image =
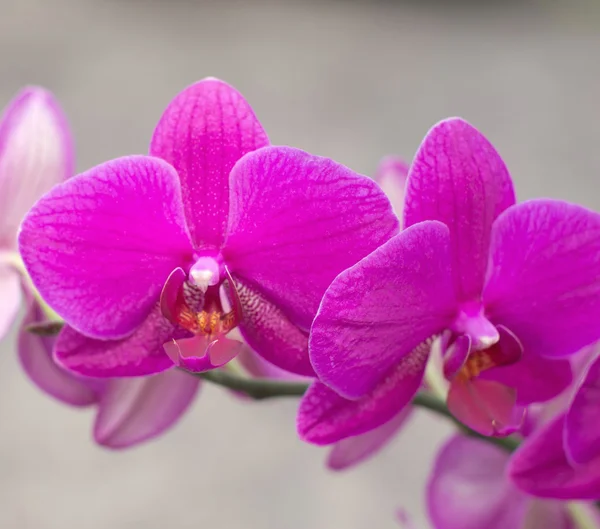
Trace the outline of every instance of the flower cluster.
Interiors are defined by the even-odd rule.
[[[335,470],[346,469],[377,452],[406,425],[414,402],[451,416],[463,429],[440,450],[426,493],[432,526],[442,529],[485,529],[598,527],[595,507],[564,501],[600,499],[600,364],[594,344],[600,340],[600,215],[581,206],[548,198],[517,203],[511,177],[500,155],[480,132],[459,117],[443,120],[429,130],[410,165],[394,157],[384,158],[372,180],[336,162],[292,147],[272,145],[248,102],[230,85],[211,77],[189,86],[169,103],[152,134],[148,154],[113,159],[75,176],[72,140],[64,117],[53,96],[41,88],[26,88],[8,107],[0,125],[0,336],[7,332],[25,302],[17,349],[25,372],[44,392],[72,406],[97,406],[94,440],[109,448],[125,448],[154,437],[173,426],[194,399],[203,380],[224,384],[238,397],[302,393],[296,425],[301,440],[331,447],[327,466]]]

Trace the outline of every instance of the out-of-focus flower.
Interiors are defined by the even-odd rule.
[[[512,457],[508,452],[477,439],[458,435],[448,441],[440,451],[434,468],[431,474],[427,491],[428,510],[435,529],[584,529],[600,527],[600,511],[591,503],[570,503],[540,499],[529,491],[521,491],[510,477],[514,467],[513,458],[523,461],[521,448]],[[540,469],[538,486],[553,488],[559,483],[574,485],[573,471],[568,469],[564,459],[564,451],[557,449],[556,424],[563,422],[564,411],[570,404],[577,385],[573,385],[556,398],[547,403],[529,406],[525,427],[520,431],[525,438],[524,448],[538,460],[553,461],[551,466],[561,461],[557,467]],[[584,349],[569,358],[576,379],[584,372],[591,358],[595,357],[599,345],[595,344]],[[540,435],[555,447],[546,447],[539,444]],[[559,495],[555,498],[579,499],[579,496]],[[546,437],[548,430],[551,437]]]
[[[404,529],[417,529],[417,528],[412,519],[409,513],[405,509],[401,508],[396,511],[396,519],[400,525]]]
[[[172,425],[187,408],[197,391],[199,379],[175,370],[152,377],[134,380],[122,379],[103,380],[77,376],[57,366],[51,357],[55,338],[33,334],[27,331],[28,326],[46,321],[48,317],[38,302],[27,277],[21,277],[19,258],[16,252],[18,227],[23,217],[36,200],[56,184],[71,176],[74,164],[71,134],[65,118],[53,95],[41,88],[31,87],[21,91],[7,108],[0,124],[0,281],[0,338],[18,313],[21,298],[25,297],[26,309],[18,337],[18,354],[25,372],[36,385],[53,398],[73,406],[97,405],[94,439],[101,444],[115,449],[132,445],[157,435]]]
[[[55,363],[52,357],[52,351],[56,338],[33,334],[25,329],[30,324],[45,321],[46,317],[32,294],[27,294],[27,310],[18,339],[18,352],[21,363],[28,376],[39,388],[52,397],[69,405],[82,407],[92,405],[96,407],[96,416],[93,432],[96,443],[111,448],[125,448],[157,436],[173,426],[188,408],[198,391],[200,380],[182,371],[174,369],[148,377],[101,379],[85,377],[66,371]]]
[[[598,499],[600,495],[600,457],[594,459],[583,465],[578,465],[569,460],[564,442],[565,430],[565,414],[563,413],[535,433],[524,442],[514,454],[510,461],[509,470],[510,477],[517,487],[530,494],[541,497],[565,499]]]
[[[402,222],[405,194],[405,187],[409,169],[409,165],[401,158],[395,155],[391,155],[383,158],[380,162],[375,173],[374,178],[391,202],[394,212]]]
[[[565,448],[571,461],[579,465],[585,465],[600,457],[600,356],[596,355],[583,377],[565,416]],[[596,347],[594,353],[600,352],[600,347]]]
[[[521,492],[506,477],[505,470],[510,454],[497,447],[476,439],[462,435],[456,435],[445,444],[438,454],[427,488],[427,507],[432,524],[435,529],[574,529],[578,527],[574,522],[567,503],[536,498]]]
[[[378,427],[359,435],[348,437],[336,442],[332,447],[327,458],[327,465],[330,469],[338,471],[345,470],[358,464],[373,456],[382,450],[403,429],[413,410],[409,407],[405,407],[391,419]]]
[[[509,469],[510,475],[515,484],[524,491],[537,496],[566,499],[600,499],[600,454],[598,446],[598,417],[600,417],[600,400],[597,395],[600,384],[599,362],[597,357],[599,349],[598,344],[589,349],[583,357],[592,358],[588,366],[582,366],[583,374],[573,392],[573,396],[560,414],[524,442],[512,457]]]
[[[18,272],[17,233],[21,220],[37,199],[52,187],[72,174],[73,165],[72,140],[64,115],[52,94],[40,87],[28,87],[19,92],[6,108],[0,120],[0,339],[5,335],[17,315],[21,301],[21,279]]]
[[[556,358],[571,354],[600,338],[600,221],[600,215],[579,206],[555,200],[533,200],[517,205],[510,177],[498,153],[478,131],[459,118],[441,122],[428,133],[413,162],[408,179],[404,215],[406,229],[358,263],[338,276],[327,290],[311,330],[310,358],[321,383],[314,383],[302,400],[297,427],[302,438],[316,444],[328,444],[343,438],[365,432],[383,424],[408,404],[421,384],[433,337],[441,335],[445,377],[451,382],[447,403],[454,416],[473,429],[485,435],[503,435],[518,429],[522,423],[525,405],[549,400],[567,387],[572,379],[568,361]]]
[[[314,380],[314,378],[295,374],[280,368],[269,362],[252,350],[246,343],[242,348],[236,360],[246,373],[252,377],[286,381],[308,382]]]
[[[188,87],[171,102],[155,130],[148,156],[131,156],[107,162],[56,187],[33,207],[23,223],[19,240],[22,257],[37,289],[53,309],[71,326],[63,329],[56,346],[57,359],[67,368],[94,377],[154,374],[177,364],[198,372],[223,365],[238,353],[242,343],[224,336],[237,325],[251,347],[272,363],[294,373],[313,375],[307,352],[307,332],[326,288],[338,273],[356,262],[396,233],[399,225],[383,192],[371,181],[330,160],[287,147],[267,147],[267,137],[247,102],[230,85],[210,78]]]

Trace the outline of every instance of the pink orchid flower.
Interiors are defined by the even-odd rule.
[[[518,480],[511,479],[515,459],[521,459],[520,455],[513,456],[500,448],[465,435],[456,435],[447,442],[439,452],[427,489],[427,501],[429,513],[435,529],[576,529],[580,527],[596,527],[600,522],[600,512],[593,503],[580,503],[571,506],[565,502],[540,498],[534,491],[521,490]],[[577,385],[572,385],[549,403],[530,405],[525,425],[521,432],[525,438],[524,446],[533,445],[536,456],[547,461],[547,449],[539,445],[538,439],[545,436],[548,429],[555,431],[556,420],[562,423],[565,409],[569,406]],[[591,346],[570,357],[573,371],[577,377],[584,372],[590,358],[595,355],[597,347]],[[540,476],[539,486],[551,488],[573,473],[554,467],[554,470],[543,469],[545,476]],[[521,447],[515,454],[523,452]],[[562,499],[572,499],[565,495]],[[549,458],[556,461],[555,456]],[[556,454],[554,449],[549,451]]]
[[[59,401],[78,407],[95,405],[97,409],[94,437],[99,444],[112,448],[119,448],[135,444],[159,434],[171,426],[188,407],[197,392],[199,380],[175,370],[152,377],[134,380],[122,379],[102,380],[78,376],[57,366],[51,357],[55,338],[31,334],[25,329],[29,324],[45,322],[48,317],[38,302],[27,278],[20,276],[16,248],[18,227],[22,218],[37,199],[54,185],[68,178],[73,172],[74,160],[71,134],[65,116],[52,94],[42,88],[32,87],[21,91],[8,107],[0,124],[0,227],[1,255],[4,260],[0,264],[0,326],[2,335],[16,317],[21,298],[25,297],[26,311],[18,337],[18,352],[20,361],[28,377],[43,391]]]
[[[565,448],[571,461],[578,465],[586,465],[596,459],[600,459],[600,430],[598,426],[600,417],[600,344],[592,348],[592,360],[581,379],[565,417],[565,430],[564,434]]]
[[[559,415],[544,427],[526,440],[512,456],[508,469],[509,475],[512,481],[519,489],[532,495],[547,498],[582,500],[586,499],[595,500],[600,497],[600,457],[594,458],[587,464],[579,465],[571,461],[564,442],[565,432],[565,413]]]
[[[519,490],[506,476],[506,468],[509,462],[510,454],[497,447],[476,439],[462,435],[455,435],[440,449],[427,486],[427,506],[433,529],[574,529],[578,527],[569,511],[567,503],[560,501],[537,498]],[[600,518],[596,515],[594,506],[582,506],[588,515],[598,522]]]
[[[250,346],[270,362],[289,371],[304,375],[313,375],[307,349],[308,330],[326,288],[337,274],[363,257],[396,233],[399,225],[383,192],[371,181],[330,160],[288,147],[269,146],[266,134],[247,102],[235,89],[216,79],[205,79],[182,91],[169,105],[155,129],[148,156],[130,156],[104,163],[54,188],[33,207],[22,224],[19,246],[25,265],[42,297],[69,324],[57,339],[56,356],[65,368],[95,377],[144,375],[160,372],[176,364],[194,371],[205,371],[225,364],[239,353],[242,343],[225,336],[237,326]]]
[[[71,137],[63,114],[51,93],[39,87],[28,87],[19,92],[6,108],[0,120],[0,331],[0,339],[5,336],[15,319],[21,304],[21,279],[18,271],[17,234],[21,220],[37,199],[53,186],[72,174],[73,164]]]
[[[378,165],[377,169],[374,176],[374,180],[378,183],[390,201],[392,205],[394,212],[401,222],[402,221],[405,195],[405,188],[409,170],[409,165],[400,157],[394,155],[390,155],[383,158]]]
[[[524,442],[514,454],[509,465],[510,476],[515,485],[527,493],[542,497],[566,499],[600,499],[600,452],[598,446],[598,419],[600,415],[600,399],[598,398],[600,385],[600,368],[598,358],[600,347],[596,344],[582,353],[588,361],[580,366],[582,374],[574,388],[567,405],[556,417]]]
[[[427,134],[410,168],[404,211],[405,230],[336,278],[326,292],[310,332],[310,358],[319,379],[304,396],[298,415],[298,431],[303,440],[324,445],[371,430],[388,421],[410,402],[421,384],[434,338],[440,337],[446,378],[450,381],[448,407],[459,420],[484,435],[505,435],[521,428],[526,404],[547,401],[565,389],[572,380],[569,362],[563,358],[600,339],[600,215],[579,206],[555,200],[542,199],[516,204],[512,182],[503,161],[488,140],[464,120],[454,118],[439,123]]]

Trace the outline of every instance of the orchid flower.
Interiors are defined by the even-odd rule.
[[[586,465],[596,459],[600,459],[600,430],[598,426],[598,420],[600,416],[600,358],[598,354],[600,347],[596,345],[593,349],[593,359],[582,378],[565,416],[565,430],[564,434],[565,448],[571,461],[579,465]]]
[[[510,462],[509,470],[512,480],[520,489],[536,496],[565,499],[598,499],[600,495],[600,453],[598,449],[598,419],[600,407],[598,392],[600,381],[598,354],[599,348],[597,344],[584,351],[584,356],[592,361],[583,366],[583,372],[566,407],[551,421],[524,442],[515,453]]]
[[[409,165],[400,157],[394,155],[390,155],[383,158],[379,163],[373,178],[380,186],[390,201],[392,205],[394,212],[401,222],[402,221],[405,195],[406,180],[409,172]]]
[[[570,460],[564,441],[565,433],[565,413],[558,416],[524,442],[513,455],[508,468],[509,475],[514,484],[523,491],[539,497],[563,499],[597,500],[600,496],[600,457],[590,460],[586,465],[579,465]]]
[[[19,246],[25,265],[42,297],[69,324],[58,338],[55,355],[64,367],[82,374],[96,377],[145,375],[160,372],[175,364],[196,372],[223,366],[239,352],[242,344],[225,336],[237,326],[250,346],[273,364],[297,374],[313,375],[307,352],[308,330],[326,288],[337,274],[360,259],[398,232],[398,223],[387,199],[375,183],[330,160],[288,147],[268,147],[267,137],[249,105],[235,89],[216,79],[205,79],[184,90],[168,105],[153,134],[149,156],[129,156],[101,164],[54,188],[33,207],[22,224]]]
[[[564,502],[543,500],[528,492],[520,490],[509,476],[513,458],[505,451],[474,438],[456,434],[440,451],[428,485],[427,493],[428,511],[436,529],[450,529],[457,527],[468,529],[506,528],[525,529],[561,529],[565,528],[580,529],[599,526],[600,516],[592,503],[568,504]],[[560,422],[576,388],[574,384],[549,402],[530,406],[524,426],[521,431],[526,446],[548,428],[553,429],[557,417]],[[569,358],[575,377],[581,374],[598,348],[591,346],[582,350]],[[560,475],[554,474],[552,481],[561,481]],[[478,502],[471,501],[476,495]]]
[[[21,304],[21,278],[18,271],[20,260],[17,254],[17,231],[23,217],[36,200],[53,186],[72,174],[73,163],[72,150],[72,140],[63,113],[52,94],[40,87],[28,87],[19,92],[5,110],[0,121],[0,328],[0,340],[5,335],[14,321]]]
[[[568,504],[560,501],[540,499],[520,491],[507,479],[505,471],[510,455],[496,446],[485,443],[480,440],[462,435],[455,435],[440,449],[427,486],[427,508],[434,529],[575,529],[579,527],[574,520]],[[576,514],[591,517],[596,521],[600,521],[593,506],[577,506],[585,511]]]
[[[518,429],[523,422],[525,405],[549,400],[568,386],[572,379],[569,363],[563,358],[600,338],[600,215],[579,206],[555,200],[542,199],[516,204],[513,185],[503,161],[488,140],[466,122],[456,118],[440,122],[427,134],[409,170],[404,213],[405,230],[337,277],[326,292],[311,329],[310,358],[319,379],[304,396],[299,410],[298,431],[302,439],[322,445],[371,430],[387,421],[409,403],[420,386],[433,341],[438,337],[444,357],[444,373],[450,384],[447,404],[454,416],[483,435],[505,435]]]
[[[68,178],[73,172],[74,160],[71,134],[64,115],[53,95],[41,88],[33,87],[22,90],[6,110],[0,128],[0,232],[2,262],[0,266],[0,276],[5,280],[0,286],[1,297],[0,326],[4,332],[15,317],[19,307],[21,296],[25,298],[26,310],[18,337],[19,358],[26,374],[39,388],[52,397],[67,404],[78,407],[95,405],[97,409],[94,437],[99,444],[113,448],[129,446],[159,434],[171,426],[187,408],[197,391],[199,380],[184,373],[173,371],[144,379],[132,380],[121,379],[101,380],[74,375],[57,366],[51,358],[55,338],[30,333],[27,329],[29,325],[47,321],[48,316],[40,304],[26,277],[21,277],[19,259],[16,253],[17,230],[22,218],[37,199],[54,185]]]
[[[593,503],[569,503],[538,498],[534,491],[520,490],[518,480],[511,479],[515,459],[521,459],[520,455],[512,456],[500,448],[471,437],[456,435],[447,442],[439,452],[427,489],[427,501],[429,513],[435,529],[537,529],[581,529],[599,526],[600,515]],[[556,421],[563,422],[564,411],[570,403],[577,386],[573,385],[548,403],[531,405],[521,434],[525,437],[524,446],[534,446],[533,452],[539,460],[547,460],[548,449],[540,445],[538,439],[545,437],[547,431],[555,429]],[[539,475],[538,487],[551,487],[564,480],[572,471],[555,467],[540,469],[546,476]],[[575,377],[583,373],[591,357],[595,356],[598,347],[594,345],[580,351],[569,358]],[[555,460],[556,450],[551,448],[550,460]],[[522,449],[518,449],[516,454],[522,453]],[[572,499],[567,495],[561,499]]]

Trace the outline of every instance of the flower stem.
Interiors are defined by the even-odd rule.
[[[217,385],[246,394],[250,398],[257,400],[279,397],[301,397],[308,388],[309,384],[302,382],[283,381],[265,378],[252,378],[238,375],[224,368],[202,373],[188,373]],[[520,440],[514,436],[501,438],[483,436],[472,430],[456,420],[449,411],[443,400],[431,392],[420,391],[413,400],[413,406],[425,408],[454,422],[462,432],[470,436],[479,438],[484,441],[498,446],[507,451],[512,452],[518,447]],[[35,334],[43,336],[54,336],[62,329],[63,322],[49,320],[41,323],[29,325],[26,330]]]
[[[188,373],[215,384],[236,391],[244,393],[249,397],[256,400],[260,400],[277,397],[301,397],[306,391],[309,385],[303,382],[288,382],[264,378],[251,378],[234,374],[223,369],[219,369],[201,373]]]
[[[222,369],[200,373],[189,373],[192,375],[217,385],[236,391],[241,392],[256,400],[260,400],[278,397],[301,397],[308,388],[309,384],[302,382],[292,382],[262,378],[250,378],[232,373]],[[500,438],[484,436],[468,428],[454,418],[446,406],[443,400],[426,391],[420,391],[413,400],[412,405],[424,408],[453,421],[466,434],[496,445],[505,450],[511,452],[517,448],[520,442],[518,438],[513,436]]]

